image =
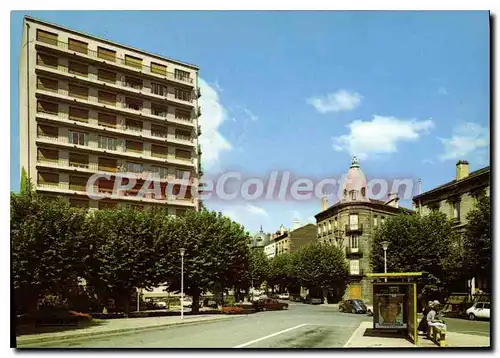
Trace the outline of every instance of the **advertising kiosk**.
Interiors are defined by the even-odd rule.
[[[417,329],[418,325],[417,318],[417,296],[416,279],[422,276],[422,272],[407,272],[405,273],[368,273],[367,276],[373,280],[373,327],[374,331],[384,331],[388,330],[402,332],[416,346],[418,338]]]

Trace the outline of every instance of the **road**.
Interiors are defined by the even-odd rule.
[[[337,308],[329,306],[317,306],[295,303],[291,303],[289,310],[264,312],[242,317],[235,317],[227,320],[189,325],[168,327],[159,329],[112,336],[47,345],[46,348],[328,348],[343,347],[362,321],[371,321],[372,317],[347,313],[340,313]],[[469,321],[461,319],[446,318],[449,332],[454,332],[478,335],[489,336],[490,326],[490,321]]]
[[[323,348],[342,347],[363,320],[371,320],[370,316],[345,313],[340,313],[337,308],[325,306],[316,306],[301,304],[290,304],[289,310],[263,312],[243,317],[238,317],[228,320],[184,326],[171,327],[150,331],[105,337],[100,339],[96,338],[47,346],[54,348],[237,348]]]

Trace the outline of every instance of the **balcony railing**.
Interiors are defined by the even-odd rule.
[[[363,224],[346,224],[345,227],[345,231],[346,233],[353,232],[363,232]]]
[[[357,248],[352,248],[348,246],[346,249],[346,254],[349,255],[356,255],[361,256],[363,255],[362,251],[359,247]]]
[[[150,66],[142,65],[137,65],[131,66],[130,62],[128,62],[123,58],[118,57],[114,56],[110,56],[102,53],[98,53],[98,51],[82,48],[75,49],[73,46],[68,46],[68,43],[60,41],[56,41],[51,39],[50,41],[43,41],[37,40],[40,42],[55,46],[63,50],[72,51],[80,56],[86,56],[90,58],[94,59],[98,61],[104,61],[111,64],[116,63],[125,66],[131,70],[136,69],[145,73],[163,77],[171,80],[171,79],[191,84],[193,83],[193,78],[183,75],[166,71],[162,73],[152,70]]]

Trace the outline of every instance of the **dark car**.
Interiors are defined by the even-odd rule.
[[[276,299],[268,298],[263,300],[262,300],[261,304],[264,310],[279,310],[288,309],[288,303],[279,301]]]
[[[339,310],[342,312],[360,313],[364,314],[368,313],[368,310],[366,306],[362,300],[356,299],[350,299],[352,300],[348,300],[342,301],[339,305]]]
[[[304,301],[304,303],[313,304],[322,304],[324,303],[324,299],[323,298],[315,297],[307,295]]]

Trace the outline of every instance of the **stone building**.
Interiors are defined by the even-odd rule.
[[[469,163],[464,160],[459,160],[456,165],[456,178],[449,182],[415,196],[413,199],[413,209],[422,215],[426,215],[435,210],[445,214],[454,221],[454,228],[459,232],[463,234],[467,221],[467,215],[471,209],[473,209],[478,200],[482,196],[490,196],[490,166],[469,173]],[[477,287],[484,291],[489,291],[489,286],[485,277],[478,277],[475,282]],[[457,244],[461,247],[462,241],[460,240]]]
[[[249,245],[251,249],[257,249],[264,250],[264,249],[269,243],[270,239],[270,235],[265,233],[264,232],[261,225],[260,230],[260,231],[251,238],[250,239]]]
[[[280,230],[273,235],[271,239],[275,246],[275,255],[280,255],[289,252],[295,252],[301,247],[305,245],[313,242],[317,240],[316,230],[316,225],[310,223],[303,226],[300,225],[299,221],[295,220],[294,223],[293,228],[290,230],[281,225]]]
[[[322,199],[321,212],[315,215],[317,223],[317,240],[341,247],[344,251],[349,264],[349,276],[347,288],[340,288],[335,292],[330,293],[334,300],[342,299],[354,299],[358,298],[368,303],[372,303],[372,281],[366,278],[366,274],[372,272],[370,260],[371,244],[371,237],[378,226],[382,224],[387,217],[397,215],[401,213],[413,213],[413,211],[399,206],[399,199],[395,194],[390,194],[386,201],[375,200],[367,197],[367,182],[364,174],[360,167],[356,158],[354,157],[343,188],[343,195],[340,201],[329,207],[326,197]]]

